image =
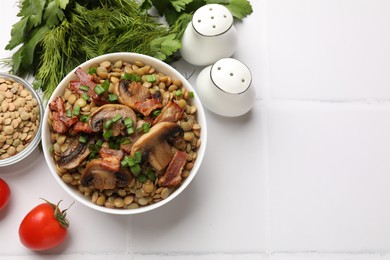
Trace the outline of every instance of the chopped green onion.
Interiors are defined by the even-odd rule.
[[[124,157],[121,162],[121,167],[125,167],[128,166],[127,162],[126,157]]]
[[[156,117],[161,114],[161,110],[157,109],[153,111],[152,114],[155,118]]]
[[[144,133],[148,133],[150,130],[150,125],[152,125],[148,122],[147,122],[142,125],[142,129]]]
[[[135,161],[133,157],[128,157],[127,160],[127,164],[130,166],[128,167],[132,167],[136,165]]]
[[[99,95],[105,92],[105,89],[100,85],[96,85],[94,89],[94,92]]]
[[[99,139],[97,140],[95,145],[99,147],[102,147],[103,141],[102,139]]]
[[[90,97],[87,93],[83,93],[82,98],[87,101]]]
[[[114,122],[120,121],[119,120],[123,117],[119,114],[117,115],[113,118],[111,120]]]
[[[124,123],[127,128],[133,126],[133,121],[131,117],[128,117],[124,119]]]
[[[89,91],[89,87],[84,85],[82,85],[81,84],[80,89],[84,91]]]
[[[112,130],[107,130],[109,131],[105,131],[103,134],[104,139],[107,140],[113,135],[113,131]]]
[[[124,123],[126,127],[127,131],[127,132],[129,135],[134,133],[133,122],[132,118],[130,117],[128,117],[124,119]]]
[[[88,122],[89,118],[89,116],[87,115],[82,115],[79,120],[82,122]]]
[[[107,130],[111,128],[111,127],[114,122],[112,120],[109,120],[105,121],[103,127],[105,127],[103,128]]]
[[[80,142],[85,143],[87,142],[87,138],[85,136],[81,135],[80,134],[79,140]]]
[[[179,97],[183,95],[182,91],[179,89],[180,90],[176,90],[175,93],[176,96]]]
[[[122,77],[122,78],[127,80],[139,82],[141,81],[141,77],[139,75],[135,74],[125,73]]]
[[[96,73],[97,68],[96,67],[92,67],[88,69],[88,74],[92,74],[91,75],[95,73]]]
[[[134,128],[132,127],[128,127],[127,130],[127,134],[130,135],[134,133]]]
[[[89,151],[90,149],[90,154],[88,158],[88,160],[91,160],[95,158],[97,153],[98,153],[101,147],[99,147],[95,144],[90,144],[88,147]]]
[[[131,143],[131,142],[130,138],[123,138],[122,137],[121,144],[126,145]]]
[[[149,74],[151,75],[146,75],[146,81],[152,83],[156,81],[156,75],[154,74]]]
[[[130,167],[131,172],[136,175],[137,175],[141,172],[141,168],[138,164],[134,164],[136,165]]]
[[[139,175],[137,178],[138,181],[142,183],[145,183],[147,181],[148,177],[147,176],[142,174],[143,175]]]
[[[67,109],[66,112],[66,116],[68,117],[72,117],[72,111],[69,109]]]
[[[138,152],[135,152],[134,157],[134,162],[136,163],[140,163],[142,159],[142,155],[140,151],[136,151]]]
[[[188,96],[191,98],[194,98],[194,92],[192,91],[190,92],[188,92]]]
[[[106,92],[109,88],[110,84],[108,80],[105,80],[102,85],[102,86],[105,90]]]
[[[156,177],[152,169],[148,168],[147,168],[146,172],[146,176],[147,176],[149,180],[153,181],[157,178]]]
[[[73,115],[79,115],[80,113],[80,106],[76,106],[76,104],[73,108]]]
[[[109,147],[110,149],[114,149],[119,150],[120,148],[120,144],[117,140],[115,141],[116,140],[111,140],[109,143]]]
[[[111,102],[116,101],[118,100],[118,96],[115,94],[109,94],[108,96],[108,100]]]

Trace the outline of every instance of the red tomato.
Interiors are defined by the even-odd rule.
[[[30,249],[38,251],[50,249],[62,243],[67,236],[67,229],[69,224],[66,218],[66,209],[62,213],[58,207],[59,203],[55,205],[49,202],[46,202],[38,205],[27,214],[21,223],[19,229],[19,237],[23,245]]]
[[[3,210],[6,206],[8,204],[11,193],[10,189],[8,185],[4,180],[0,178],[0,210]]]

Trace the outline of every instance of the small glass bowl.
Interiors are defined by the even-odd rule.
[[[21,78],[17,76],[4,73],[0,72],[0,77],[14,82],[20,83],[27,90],[31,93],[33,97],[37,100],[40,112],[39,113],[40,117],[39,126],[35,135],[32,141],[20,152],[16,154],[5,159],[0,159],[0,167],[8,166],[16,163],[27,157],[36,148],[39,143],[41,139],[41,132],[43,121],[43,108],[41,100],[39,96],[30,83]]]

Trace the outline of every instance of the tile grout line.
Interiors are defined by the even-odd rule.
[[[271,98],[273,97],[269,98],[274,102],[295,103],[310,103],[331,104],[336,104],[334,105],[341,104],[362,105],[390,105],[390,99],[379,99],[375,98],[365,99],[327,99],[305,98],[277,98],[279,97]]]
[[[126,227],[126,246],[127,246],[126,251],[126,255],[127,255],[131,258],[129,259],[133,259],[134,254],[133,243],[132,244],[133,238],[132,240],[133,234],[133,216],[128,216],[128,219]]]
[[[265,187],[264,185],[265,193],[265,237],[266,241],[265,248],[265,253],[269,256],[272,252],[272,227],[271,218],[270,195],[270,183],[269,160],[269,149],[268,138],[269,134],[268,129],[269,120],[268,115],[268,110],[270,101],[272,101],[270,91],[271,84],[270,83],[269,72],[270,68],[269,66],[270,62],[269,55],[269,41],[268,21],[267,8],[267,0],[263,0],[262,4],[261,17],[262,17],[261,22],[262,37],[261,38],[261,51],[260,51],[262,60],[261,64],[262,66],[261,71],[263,72],[261,75],[261,93],[262,101],[263,105],[261,106],[262,110],[261,112],[263,128],[262,132],[263,146],[263,150],[262,148],[264,163],[263,169],[265,172]]]

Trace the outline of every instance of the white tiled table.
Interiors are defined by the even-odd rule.
[[[0,216],[0,259],[38,259],[43,257],[53,259],[185,259],[302,260],[313,259],[349,260],[367,260],[390,259],[390,0],[252,0],[254,13],[237,26],[241,38],[239,48],[234,57],[246,63],[252,70],[257,97],[253,110],[247,115],[237,118],[224,118],[206,111],[209,133],[207,152],[199,173],[185,192],[164,207],[145,214],[127,217],[97,213],[77,203],[71,209],[68,214],[71,223],[68,240],[63,245],[44,254],[37,254],[26,249],[19,243],[17,231],[20,222],[29,209],[40,203],[40,196],[53,201],[63,199],[63,206],[69,205],[73,200],[61,190],[49,172],[41,153],[37,150],[27,159],[14,166],[0,169],[0,176],[8,181],[13,193],[11,204]],[[8,41],[11,25],[17,21],[15,2],[8,0],[3,2],[0,18],[0,58],[8,57],[10,53],[3,50]],[[188,64],[179,63],[176,67],[184,72],[193,70]],[[189,80],[195,83],[196,74]]]

